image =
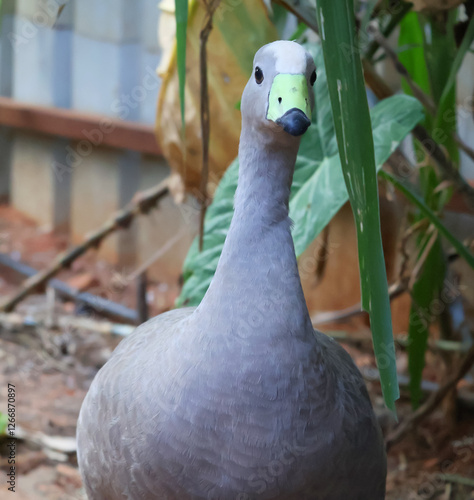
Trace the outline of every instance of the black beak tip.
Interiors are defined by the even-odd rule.
[[[303,135],[311,124],[311,122],[304,112],[297,108],[292,108],[286,112],[283,116],[276,121],[278,125],[282,126],[283,130],[291,135],[295,136],[299,136]]]

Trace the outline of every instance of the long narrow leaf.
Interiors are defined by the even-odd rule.
[[[459,150],[452,134],[456,132],[456,112],[456,90],[455,81],[449,82],[450,73],[457,53],[454,31],[456,20],[456,10],[450,10],[443,21],[432,15],[420,16],[425,21],[422,25],[425,41],[424,46],[426,60],[432,92],[432,97],[437,106],[437,112],[432,131],[437,131],[437,141],[447,149],[451,162],[457,165],[459,161]],[[446,191],[439,201],[445,202],[444,198],[451,191]]]
[[[451,87],[455,84],[456,77],[458,72],[460,68],[465,55],[468,51],[474,40],[474,17],[471,17],[469,24],[464,36],[461,44],[458,49],[456,56],[451,66],[449,76],[447,80],[440,100],[440,105],[446,99]]]
[[[430,309],[434,301],[439,295],[444,280],[445,266],[440,241],[438,237],[429,251],[420,276],[414,283],[412,291],[412,302],[409,319],[408,338],[409,342],[408,359],[410,379],[410,395],[413,408],[415,409],[419,406],[423,392],[421,386],[429,334],[429,326],[432,321]],[[421,247],[421,254],[427,245]]]
[[[399,396],[389,297],[380,229],[377,177],[371,124],[360,58],[356,51],[347,51],[342,48],[352,47],[356,38],[355,29],[354,6],[352,0],[319,0],[318,8],[319,31],[321,35],[330,95],[342,168],[356,223],[358,239],[359,261],[361,281],[362,305],[369,312],[375,353],[380,375],[382,390],[387,407],[395,413],[395,402]]]
[[[409,47],[399,54],[399,58],[402,63],[407,69],[412,78],[423,91],[423,92],[431,96],[431,91],[429,81],[428,70],[426,64],[423,43],[424,42],[422,29],[419,23],[417,12],[409,12],[400,23],[400,33],[398,43],[398,47]],[[411,91],[404,80],[402,85],[406,93],[411,94]]]
[[[453,137],[456,132],[457,125],[456,120],[452,118],[456,116],[456,77],[460,68],[465,55],[474,40],[474,18],[471,18],[462,42],[459,48],[457,49],[456,54],[450,65],[448,63],[449,72],[448,76],[443,78],[439,78],[444,84],[439,101],[437,114],[434,125],[434,129],[440,128],[445,134],[442,134],[440,144],[447,148],[451,161],[457,165],[459,162],[459,152],[458,147]],[[445,58],[439,49],[434,55],[432,59],[435,59],[440,67],[439,73],[447,70],[445,61],[450,60],[447,56]],[[453,50],[455,50],[454,31],[455,30],[451,23],[445,29],[449,30]],[[443,48],[446,44],[446,36],[443,32],[437,36],[440,40],[438,44]],[[454,13],[451,13],[451,19]]]
[[[425,202],[408,187],[404,183],[385,171],[380,171],[379,175],[390,182],[411,202],[430,220],[442,236],[453,246],[460,256],[466,260],[470,267],[474,269],[474,256],[446,227],[431,209],[427,206]]]
[[[188,18],[188,0],[175,0],[176,35],[177,45],[177,64],[179,84],[180,107],[181,113],[182,126],[184,131],[185,107],[185,91],[186,69],[186,38]]]

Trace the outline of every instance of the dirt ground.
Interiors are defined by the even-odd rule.
[[[76,326],[59,330],[53,327],[39,326],[5,327],[0,326],[0,412],[5,412],[9,384],[13,384],[15,390],[16,432],[19,439],[15,441],[16,462],[15,495],[8,491],[7,476],[10,438],[1,441],[0,473],[0,498],[20,500],[76,500],[84,498],[74,450],[74,438],[77,417],[82,401],[97,370],[107,359],[121,338]],[[455,406],[440,406],[420,427],[391,449],[388,457],[387,500],[461,500],[474,499],[474,407],[464,404]],[[0,207],[0,251],[40,269],[68,244],[64,238],[44,233],[11,209]],[[93,252],[57,277],[63,281],[135,308],[135,283],[121,280],[113,266],[101,262]],[[41,319],[46,313],[53,316],[79,313],[71,303],[56,303],[53,309],[45,294],[28,297],[16,310],[23,316]],[[171,307],[174,298],[167,287],[159,283],[149,283],[148,296],[151,315]],[[346,347],[361,368],[374,367],[374,360],[370,351]],[[12,293],[19,284],[12,277],[0,275],[0,297]],[[368,387],[378,412],[383,416],[379,383],[369,382]],[[408,399],[403,397],[398,406],[399,417],[403,418],[411,412]],[[445,415],[448,407],[451,412],[449,418]],[[115,281],[119,284],[111,288],[110,283]],[[431,374],[438,369],[433,365]],[[403,355],[399,364],[403,368]],[[393,427],[392,421],[386,427]]]

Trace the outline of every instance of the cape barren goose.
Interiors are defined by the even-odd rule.
[[[300,138],[310,124],[316,69],[312,57],[296,42],[278,41],[262,47],[255,56],[252,73],[241,100],[242,128],[239,151],[240,169],[234,216],[213,281],[199,307],[169,311],[146,322],[121,343],[94,380],[82,406],[77,430],[79,467],[90,500],[146,499],[173,500],[209,499],[216,500],[382,500],[385,495],[386,459],[381,434],[361,375],[348,354],[337,343],[312,327],[300,282],[288,215],[289,194]]]

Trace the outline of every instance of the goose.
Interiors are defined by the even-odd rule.
[[[255,55],[252,74],[243,92],[241,103],[242,127],[239,149],[240,172],[234,204],[234,215],[213,281],[198,308],[173,309],[144,323],[122,341],[94,379],[82,405],[77,427],[78,463],[88,497],[92,500],[140,499],[181,500],[211,499],[216,500],[380,500],[385,497],[386,457],[381,433],[362,377],[348,353],[332,339],[313,328],[302,291],[293,244],[288,209],[291,182],[301,137],[310,125],[316,70],[312,56],[297,42],[279,41],[263,46]]]

